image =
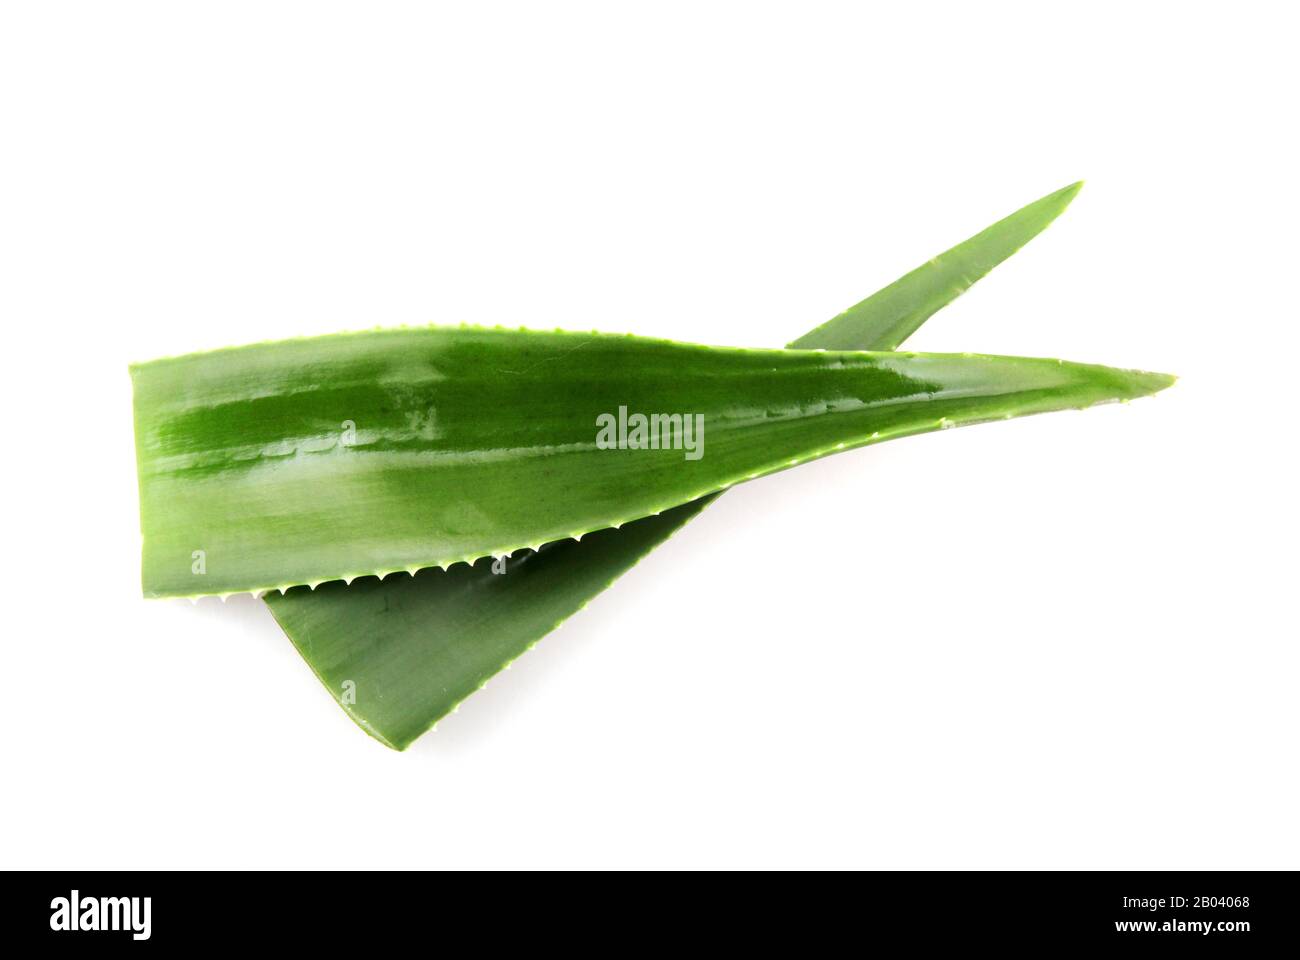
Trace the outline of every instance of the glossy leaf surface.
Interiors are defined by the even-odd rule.
[[[426,328],[312,338],[183,357],[134,368],[146,594],[155,597],[252,591],[470,561],[626,523],[754,478],[845,449],[951,426],[1142,396],[1168,385],[1160,375],[1049,360],[968,355],[742,350],[600,334]],[[678,417],[647,431],[635,418]]]

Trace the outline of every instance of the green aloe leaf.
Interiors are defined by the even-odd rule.
[[[348,586],[337,582],[270,595],[265,599],[278,622],[329,692],[361,727],[389,746],[402,750],[496,674],[592,599],[721,494],[713,494],[668,511],[584,537],[549,543],[538,552],[525,551],[511,558],[384,578],[363,578]],[[833,322],[840,345],[849,349],[894,349],[922,322],[1047,226],[1080,190],[1076,183],[1027,206],[847,310]],[[791,345],[812,348],[829,347],[814,330]]]
[[[1038,234],[1068,206],[1083,185],[1080,181],[1033,202],[889,285],[869,298],[790,343],[790,348],[864,349],[862,334],[864,318],[872,330],[872,350],[894,350],[936,312]]]
[[[466,562],[637,520],[721,489],[849,448],[953,426],[1143,396],[1169,385],[1162,375],[1051,360],[969,355],[763,350],[708,347],[605,334],[426,328],[310,338],[169,359],[134,368],[145,592],[152,597],[227,594]]]
[[[398,574],[384,578],[366,577],[347,585],[339,581],[270,594],[265,599],[274,617],[327,689],[362,728],[388,746],[402,750],[544,636],[578,610],[703,509],[716,493],[621,527],[596,531],[578,540],[555,541],[502,560],[484,558],[472,565],[422,569],[414,575]]]

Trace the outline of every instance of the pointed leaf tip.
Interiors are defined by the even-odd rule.
[[[1082,187],[1084,181],[1078,181],[1030,203],[926,263],[788,345],[796,349],[859,349],[865,333],[876,349],[894,350],[930,317],[1040,233],[1062,213]]]
[[[1081,179],[1070,184],[1056,192],[1058,196],[1068,201],[1073,199],[1078,194],[1085,184],[1086,181]]]
[[[1162,391],[1174,385],[1178,379],[1177,375],[1157,372],[1139,371],[1130,371],[1134,379],[1135,386],[1141,391],[1137,396],[1150,396]]]
[[[1027,210],[1036,208],[1040,210],[1054,208],[1052,215],[1044,224],[1044,226],[1066,209],[1085,185],[1085,180],[1079,180],[1049,194],[1025,208]]]

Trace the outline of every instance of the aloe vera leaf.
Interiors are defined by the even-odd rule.
[[[505,560],[383,578],[362,578],[349,586],[334,581],[314,591],[301,587],[264,598],[278,623],[334,699],[359,726],[390,747],[402,750],[558,625],[580,609],[721,494],[712,494],[670,510],[575,540],[557,541]],[[993,265],[1011,255],[1059,214],[1081,186],[1077,183],[1029,205],[850,308],[837,323],[837,334],[849,349],[892,350],[932,314],[981,277],[966,269],[974,245],[982,261]],[[825,347],[814,330],[796,343],[812,348]]]
[[[186,596],[250,591],[465,562],[629,522],[745,481],[845,449],[950,426],[1142,396],[1168,385],[1160,375],[1050,360],[966,355],[742,350],[602,334],[430,328],[319,337],[176,358],[134,368],[145,591],[150,596]],[[680,415],[679,429],[657,449],[637,449],[636,416]],[[339,425],[356,430],[352,443],[342,442]]]
[[[1039,233],[1061,213],[1083,186],[1080,181],[1035,201],[949,250],[789,344],[790,348],[861,349],[861,314],[870,316],[874,330],[871,350],[894,350],[927,319]]]
[[[598,530],[581,539],[555,541],[501,560],[484,558],[471,565],[422,569],[415,574],[360,578],[350,585],[335,580],[314,590],[301,586],[265,597],[272,614],[326,688],[360,727],[386,745],[401,751],[557,625],[577,611],[696,514],[718,493],[617,528]]]

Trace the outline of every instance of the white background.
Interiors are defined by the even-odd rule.
[[[855,4],[80,4],[6,3],[0,16],[0,318],[3,329],[4,584],[0,852],[4,867],[445,867],[1300,868],[1296,580],[1297,26],[1284,4]],[[239,342],[391,324],[465,321],[625,331],[719,344],[777,346],[1024,203],[1083,176],[1089,184],[1054,227],[921,330],[911,347],[1053,356],[1176,372],[1181,383],[1153,400],[921,437],[828,459],[735,490],[402,755],[369,740],[333,703],[257,601],[143,602],[127,362]]]

